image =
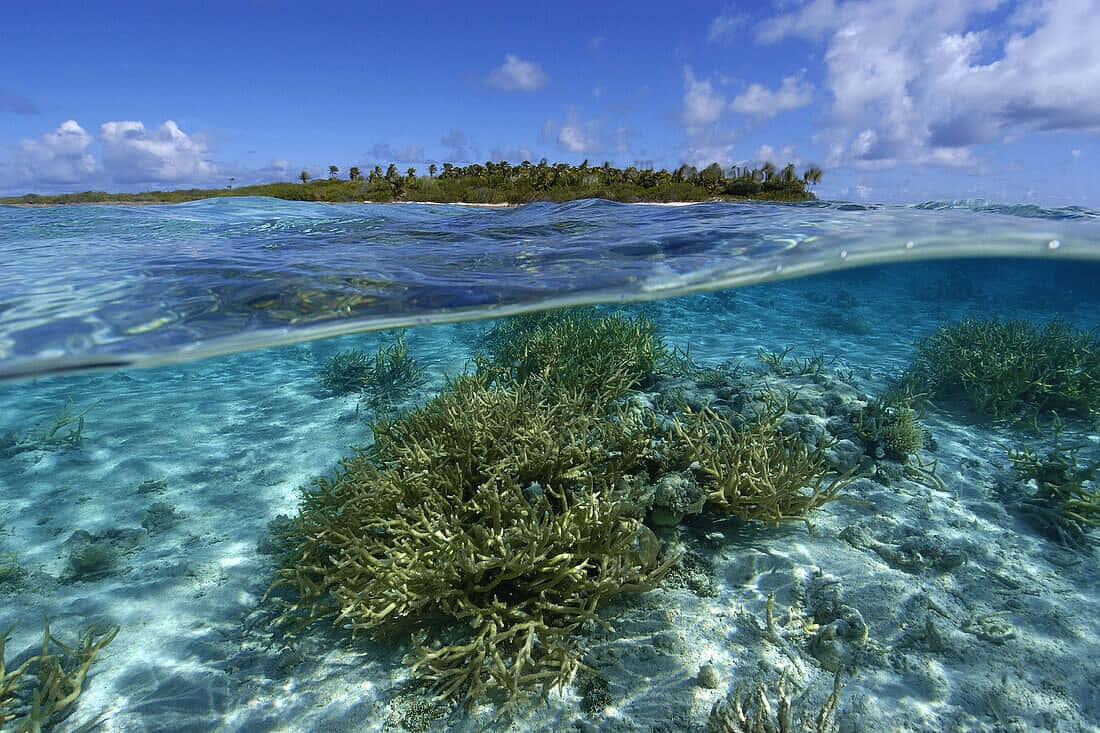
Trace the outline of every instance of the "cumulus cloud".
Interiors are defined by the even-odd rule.
[[[599,152],[600,144],[592,125],[565,124],[561,127],[557,138],[557,142],[560,148],[566,151],[576,153]]]
[[[490,159],[494,161],[507,161],[513,164],[518,164],[525,160],[531,162],[539,159],[529,148],[516,148],[506,149],[493,147],[490,152]]]
[[[460,129],[456,129],[441,138],[441,143],[448,147],[448,152],[444,160],[456,163],[475,160],[480,157],[480,150],[465,132]]]
[[[546,73],[535,63],[523,60],[512,54],[506,54],[505,63],[493,69],[486,79],[486,85],[506,91],[534,91],[546,85],[550,79]]]
[[[682,100],[681,117],[685,134],[685,147],[681,155],[681,162],[702,168],[716,161],[724,167],[732,163],[733,142],[736,134],[732,131],[720,129],[718,122],[728,107],[726,100],[715,91],[710,79],[696,79],[691,66],[684,66],[684,92]]]
[[[67,120],[52,132],[44,134],[39,139],[23,139],[16,154],[14,167],[18,178],[27,181],[56,184],[61,183],[76,183],[86,180],[96,172],[97,166],[94,158],[87,150],[93,139],[75,120]]]
[[[802,166],[803,162],[797,154],[794,145],[785,145],[777,150],[772,145],[764,144],[759,147],[755,153],[751,162],[755,165],[761,165],[767,162],[771,162],[779,167],[791,163],[798,167]]]
[[[294,178],[297,176],[299,169],[294,169],[289,160],[276,158],[272,160],[269,164],[254,171],[242,170],[236,175],[240,178],[251,177],[256,178],[261,181],[281,181]]]
[[[731,40],[735,39],[740,31],[746,23],[746,18],[744,15],[729,13],[722,13],[712,21],[708,29],[708,41],[713,42]]]
[[[813,86],[802,79],[802,73],[784,78],[779,89],[772,91],[757,83],[753,83],[741,94],[735,97],[730,104],[730,108],[735,112],[760,120],[808,105],[813,99]]]
[[[396,149],[388,143],[379,143],[372,146],[367,155],[370,159],[381,161],[397,163],[407,163],[425,161],[425,152],[423,146],[414,142],[401,149]]]
[[[712,124],[719,119],[726,105],[725,101],[719,95],[715,93],[709,80],[702,80],[696,79],[690,66],[684,66],[684,81],[685,89],[682,102],[682,120],[686,127],[696,128]]]
[[[210,180],[217,172],[211,160],[205,143],[184,133],[173,120],[167,120],[157,129],[147,129],[141,121],[114,121],[103,123],[100,128],[100,139],[103,143],[102,160],[104,168],[114,181],[124,183],[197,183]]]
[[[689,140],[681,156],[681,162],[694,166],[701,169],[715,162],[726,169],[735,162],[732,157],[733,144],[710,140]]]
[[[630,147],[629,140],[634,134],[632,130],[623,126],[609,130],[601,119],[581,120],[575,110],[570,109],[564,122],[548,120],[544,123],[540,138],[544,142],[552,142],[562,151],[581,154],[592,154],[613,152],[620,153],[628,151]]]
[[[959,3],[954,0],[898,0],[889,4],[864,0],[812,0],[795,11],[775,17],[759,27],[757,37],[764,43],[795,36],[824,41],[827,85],[835,100],[820,139],[831,150],[829,164],[881,170],[904,162],[962,168],[979,165],[971,147],[1037,131],[1071,130],[1100,131],[1100,96],[1087,91],[1100,88],[1100,16],[1093,0],[1054,0],[1020,3],[1006,23],[1009,35],[979,29],[986,23],[985,15],[1001,6],[1000,0]]]

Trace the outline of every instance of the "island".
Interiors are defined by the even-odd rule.
[[[578,165],[558,162],[552,165],[543,159],[535,165],[526,160],[516,166],[504,161],[460,166],[448,163],[428,165],[428,175],[418,175],[414,166],[401,173],[392,162],[384,172],[379,164],[365,174],[357,165],[348,168],[346,179],[339,176],[340,168],[331,164],[328,178],[313,178],[307,170],[298,175],[300,182],[280,182],[234,187],[232,179],[225,188],[116,193],[92,191],[51,195],[28,194],[16,197],[0,198],[0,204],[45,205],[96,203],[176,203],[225,196],[266,196],[289,200],[346,203],[436,202],[441,203],[522,204],[537,201],[561,202],[596,197],[619,202],[681,202],[745,200],[804,201],[817,198],[806,188],[820,182],[822,169],[811,166],[798,176],[792,163],[780,168],[769,162],[758,168],[734,166],[726,170],[716,162],[701,169],[685,164],[673,171],[631,166],[621,170],[608,162],[591,167],[586,159]]]

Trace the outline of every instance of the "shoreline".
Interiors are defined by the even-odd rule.
[[[4,203],[0,202],[0,206],[8,206],[20,208],[45,208],[75,206],[167,206],[219,198],[249,198],[224,196],[193,199],[186,201],[101,201],[50,203]],[[286,201],[297,201],[301,203],[317,203],[331,205],[413,205],[446,206],[450,205],[477,208],[499,209],[516,208],[532,203],[539,203],[544,201],[534,201],[521,204],[511,203],[453,202],[421,201],[397,201],[379,202],[357,201],[336,202],[330,201],[309,201],[289,199],[280,199]],[[677,207],[709,203],[777,202],[766,199],[728,199],[715,198],[698,201],[647,201],[621,202],[605,199],[619,204]],[[545,201],[545,203],[565,203],[587,199],[572,199],[568,201]]]

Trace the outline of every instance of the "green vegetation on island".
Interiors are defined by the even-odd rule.
[[[347,181],[338,177],[339,167],[329,166],[329,177],[314,179],[306,170],[299,173],[300,183],[283,182],[216,189],[194,189],[132,193],[109,193],[97,191],[51,195],[28,194],[17,197],[0,198],[2,204],[43,205],[99,203],[176,203],[224,196],[266,196],[280,199],[340,203],[440,202],[445,203],[519,204],[537,201],[563,201],[598,198],[621,202],[653,202],[735,200],[805,201],[816,198],[806,188],[821,181],[822,169],[812,166],[798,176],[792,163],[780,168],[769,162],[758,168],[736,167],[724,169],[716,162],[700,170],[687,164],[672,171],[631,166],[621,170],[606,162],[601,165],[558,163],[551,165],[544,159],[535,165],[527,160],[516,166],[504,161],[458,166],[445,162],[440,169],[430,164],[427,177],[410,167],[402,174],[392,162],[384,172],[380,164],[364,175],[358,167],[349,168]]]

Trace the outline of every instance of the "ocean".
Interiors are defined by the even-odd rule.
[[[915,205],[714,203],[673,206],[584,201],[496,209],[450,205],[327,205],[258,198],[226,198],[165,206],[0,207],[0,633],[0,731],[32,729],[126,731],[707,731],[792,730],[879,731],[1100,731],[1100,529],[1100,211],[958,200]]]

